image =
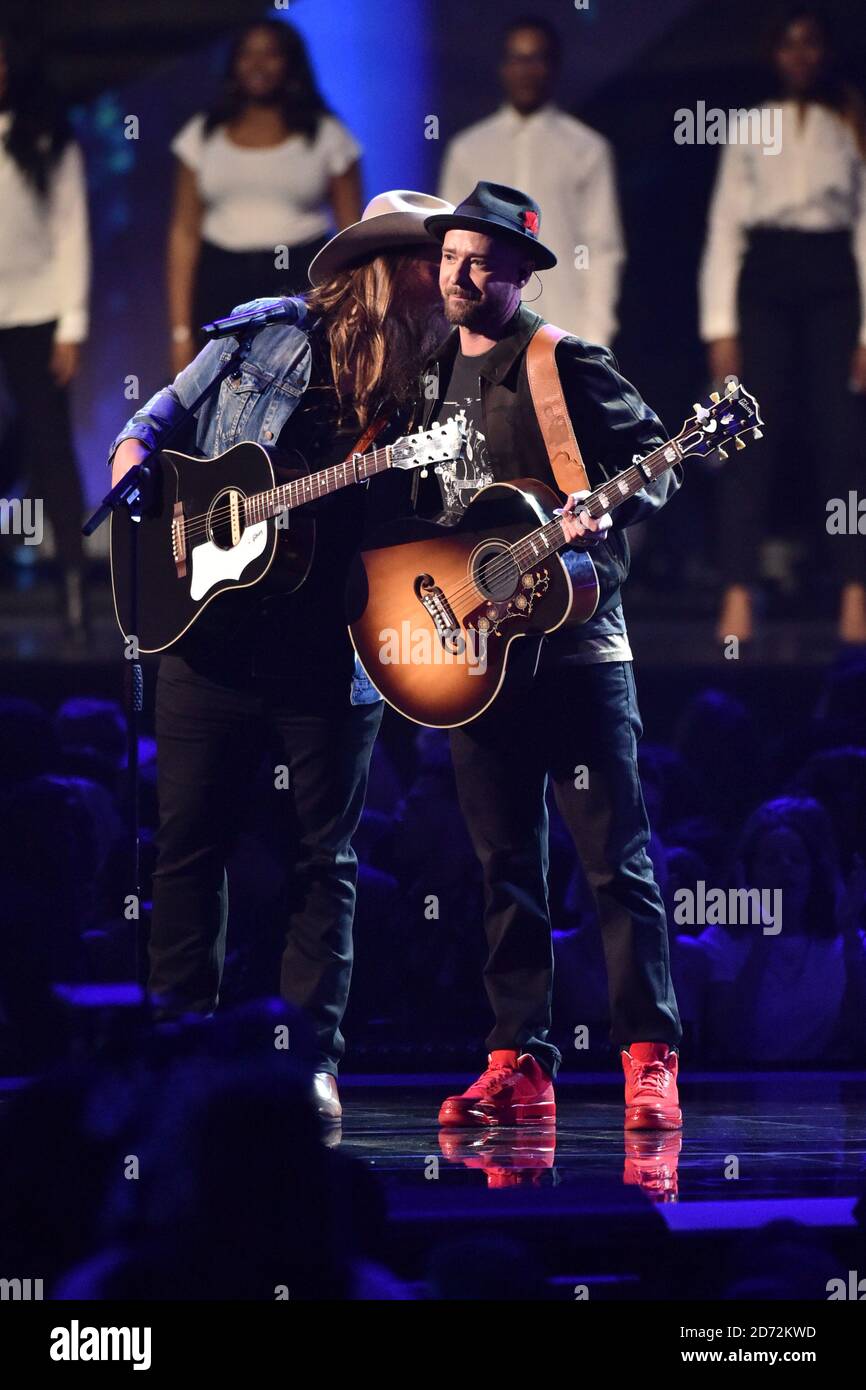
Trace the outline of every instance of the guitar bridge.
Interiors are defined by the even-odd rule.
[[[434,583],[432,576],[427,574],[416,577],[414,586],[415,594],[424,607],[433,622],[436,633],[444,649],[451,655],[459,655],[463,648],[463,641],[456,616],[447,601],[441,588]]]
[[[183,509],[183,504],[179,501],[175,501],[171,526],[172,551],[178,578],[185,578],[187,574],[186,530]]]

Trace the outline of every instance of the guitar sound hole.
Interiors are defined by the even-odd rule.
[[[476,585],[485,599],[500,601],[507,599],[515,592],[519,582],[519,570],[506,546],[500,542],[491,542],[482,546],[474,557],[473,574]]]
[[[237,489],[223,489],[213,500],[207,515],[207,529],[208,539],[221,549],[228,550],[232,548],[238,538],[233,528],[233,515],[232,500],[237,499],[237,511],[235,515],[235,522],[242,532],[244,525],[244,499]]]

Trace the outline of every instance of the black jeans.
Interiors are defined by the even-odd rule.
[[[59,562],[66,568],[81,564],[83,501],[71,428],[68,390],[57,386],[49,370],[56,323],[0,329],[0,365],[17,412],[10,436],[3,444],[2,488],[3,494],[18,473],[26,478],[26,496],[43,500],[45,512],[52,524]]]
[[[225,952],[227,905],[225,864],[237,832],[244,789],[255,772],[266,732],[276,738],[281,763],[286,766],[295,828],[291,902],[288,912],[280,981],[281,997],[307,1011],[317,1035],[320,1069],[335,1074],[345,1046],[340,1027],[347,1001],[352,967],[352,933],[358,864],[351,842],[362,813],[370,758],[382,715],[382,703],[351,706],[347,686],[344,702],[325,699],[293,705],[286,696],[286,686],[248,679],[229,684],[193,668],[181,655],[163,657],[157,681],[156,720],[160,820],[153,890],[149,993],[164,1013],[210,1012],[217,1004]]]
[[[766,229],[752,233],[740,277],[738,292],[743,383],[758,399],[766,425],[765,438],[741,457],[733,452],[720,477],[720,515],[723,575],[726,583],[752,583],[756,578],[760,543],[768,527],[772,487],[800,495],[800,508],[809,518],[811,533],[840,583],[866,580],[866,552],[861,535],[825,535],[827,501],[866,488],[863,401],[849,390],[850,364],[857,341],[860,318],[860,295],[849,233],[798,232]],[[786,421],[794,421],[794,431],[784,429]],[[810,457],[811,473],[803,464]]]
[[[483,870],[488,954],[484,981],[496,1021],[487,1041],[488,1050],[510,1048],[530,1053],[554,1075],[562,1056],[546,1039],[550,1027],[553,968],[551,925],[547,902],[548,828],[545,794],[549,775],[557,806],[572,837],[597,908],[607,968],[613,1044],[623,1047],[636,1040],[679,1044],[681,1028],[670,972],[666,916],[647,851],[649,828],[637,769],[637,743],[642,731],[630,661],[578,666],[565,659],[545,663],[545,653],[533,684],[518,695],[506,690],[488,714],[450,734],[460,804]]]

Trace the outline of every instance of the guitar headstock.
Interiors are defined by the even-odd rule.
[[[749,440],[762,438],[762,422],[758,401],[737,382],[731,379],[727,385],[724,393],[713,392],[706,407],[696,403],[694,415],[688,418],[676,440],[682,456],[695,455],[706,457],[715,454],[724,461],[728,456],[723,446],[732,442],[739,451],[745,448]]]
[[[391,448],[391,467],[406,469],[439,464],[460,458],[466,441],[466,429],[465,422],[455,418],[434,425],[426,430],[419,430],[398,440]]]

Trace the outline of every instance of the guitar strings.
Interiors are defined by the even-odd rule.
[[[189,537],[209,530],[215,522],[221,521],[231,514],[231,505],[226,505],[209,512],[195,515],[185,522],[185,533]],[[355,479],[347,479],[346,484],[339,484],[337,488],[330,488],[313,496],[296,501],[287,501],[286,506],[291,509],[313,502],[336,491],[354,484]],[[242,511],[246,512],[246,504],[250,499],[245,498]],[[245,521],[245,525],[260,524],[257,522]],[[270,519],[265,516],[259,520],[264,521]],[[284,487],[289,488],[294,484],[285,484]],[[281,489],[273,489],[269,492],[276,492]],[[286,508],[277,508],[278,511]]]
[[[521,570],[513,548],[508,545],[499,562],[494,562],[485,576],[488,589],[497,581],[506,577],[510,569],[516,564],[520,574],[528,571]],[[442,595],[449,604],[460,603],[476,595],[484,601],[488,601],[470,572],[467,577],[451,594],[446,593]],[[662,453],[669,445],[665,444],[641,461],[644,467],[649,467],[653,474],[653,481],[670,466]],[[547,538],[545,534],[552,526],[559,524],[561,532],[561,518],[553,518],[550,522],[521,538],[517,545],[523,544],[532,535],[543,538],[546,543]],[[591,507],[598,502],[599,494],[609,485],[605,483],[582,500],[581,510],[588,510],[592,516]],[[635,471],[634,466],[617,476],[620,483],[627,473]],[[655,464],[664,460],[664,467],[659,470],[659,474],[655,474]],[[540,558],[543,560],[560,548],[560,544],[555,545],[554,550]],[[602,514],[609,511],[609,507],[603,507]],[[641,485],[648,480],[641,478]]]
[[[348,459],[318,473],[308,474],[260,494],[253,494],[257,497],[298,486],[306,481],[311,482],[322,473],[337,472],[340,468],[348,469],[351,462],[353,470],[357,469],[361,464],[368,465],[382,455],[394,450],[395,445],[384,445],[360,456],[357,464],[352,460]],[[184,521],[185,535],[189,538],[209,530],[215,521],[221,521],[231,514],[231,506],[227,505],[208,512],[194,515]],[[332,492],[366,479],[348,478],[344,478],[344,483],[338,483],[337,489],[328,488],[326,492],[288,503],[289,507],[297,507],[319,499],[322,495],[328,495]],[[244,504],[252,500],[244,497]],[[270,518],[262,517],[263,521]]]
[[[403,437],[394,444],[380,446],[357,457],[348,458],[339,463],[317,473],[304,475],[300,478],[266,491],[271,493],[292,488],[305,481],[310,482],[325,473],[336,473],[341,467],[345,470],[351,465],[356,475],[359,467],[376,461],[380,455],[392,454],[397,445],[412,440],[412,435]],[[231,514],[231,506],[227,505],[210,512],[201,513],[184,520],[184,531],[187,538],[208,530],[215,520],[221,520]],[[330,488],[326,492],[288,504],[292,507],[304,505],[345,486],[350,486],[359,481],[368,481],[355,476],[351,480],[346,479],[344,471],[344,480],[336,489]],[[443,432],[442,428],[436,427],[426,432],[427,437]],[[436,460],[428,460],[422,466],[426,466]],[[261,493],[253,496],[262,496],[267,494]],[[244,503],[250,500],[245,497]],[[262,517],[263,521],[270,518]]]
[[[516,558],[515,548],[507,545],[505,550],[491,566],[485,575],[488,588],[500,579],[504,579],[516,564],[519,573],[523,573]],[[443,598],[451,605],[468,600],[475,596],[484,601],[488,601],[469,571],[467,579],[459,584],[451,593],[444,593]],[[530,534],[539,535],[555,524],[559,525],[563,544],[566,538],[557,519],[550,523]],[[529,536],[523,538],[516,544],[522,544]],[[541,557],[546,560],[550,555]]]
[[[214,523],[229,517],[232,509],[230,504],[208,512],[195,515],[184,522],[184,532],[186,540],[193,541],[201,534],[206,534],[212,527]],[[513,548],[508,546],[501,559],[493,564],[487,575],[488,586],[506,576],[513,565],[517,563]],[[483,601],[484,596],[473,578],[468,575],[452,594],[444,596],[450,602],[461,602],[476,593]],[[310,482],[320,474],[309,474],[303,477],[266,491],[272,493],[290,489],[306,481]],[[369,454],[362,455],[360,462],[374,461],[380,453],[386,453],[390,445],[372,450]],[[344,482],[335,489],[329,488],[318,496],[327,495],[359,480],[355,477],[349,482],[344,475]],[[593,492],[583,502],[583,509],[589,510],[591,506],[597,499],[597,492]],[[300,506],[319,499],[313,496],[300,501],[288,502],[289,507]],[[531,535],[541,535],[553,523],[547,523]],[[343,464],[333,465],[334,474],[341,467],[346,468],[349,462],[348,458]],[[246,511],[246,503],[251,500],[244,497],[244,511]],[[529,537],[523,537],[519,543],[526,541]],[[268,493],[261,493],[254,496],[264,496]],[[245,525],[260,523],[249,523],[245,518]],[[333,470],[321,470],[324,474]],[[269,517],[263,517],[261,521],[267,521]]]
[[[504,579],[512,567],[516,564],[520,575],[528,571],[521,570],[513,546],[507,546],[500,559],[492,564],[485,576],[488,589],[500,579]],[[452,593],[442,595],[450,605],[471,599],[475,594],[483,601],[491,601],[486,599],[475,579],[468,573],[467,580],[458,585]],[[532,536],[541,537],[546,544],[548,537],[545,533],[558,525],[562,538],[548,555],[542,556],[541,560],[546,559],[567,540],[562,529],[561,518],[554,518],[543,526],[521,538],[516,544],[524,544]],[[591,506],[598,502],[598,494],[604,490],[605,484],[582,500],[581,510],[591,511]],[[602,514],[610,509],[602,508]],[[662,452],[658,449],[656,455]]]
[[[186,534],[190,535],[197,531],[206,530],[216,521],[229,516],[231,512],[231,505],[227,504],[212,511],[194,515],[185,521]],[[326,491],[299,501],[289,501],[287,505],[293,508],[318,500],[322,496],[327,495],[336,490],[341,490],[343,484],[339,484],[337,489],[329,488]],[[284,489],[288,490],[296,485],[293,481],[276,488],[265,491],[272,494]],[[345,486],[351,486],[357,480],[353,478],[346,481]],[[252,500],[245,497],[243,510],[246,511],[246,504]],[[364,455],[365,460],[371,459],[374,455]],[[253,495],[257,497],[267,495],[262,493]],[[318,475],[307,475],[311,479]],[[335,469],[343,466],[335,465]],[[378,449],[375,453],[383,452]],[[269,519],[263,516],[262,520]]]

